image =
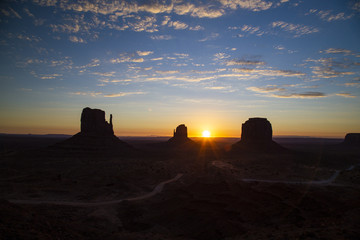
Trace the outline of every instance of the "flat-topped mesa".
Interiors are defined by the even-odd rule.
[[[99,109],[92,109],[88,107],[87,107],[83,109],[81,116],[81,133],[82,135],[93,136],[110,136],[114,135],[113,127],[112,122],[112,115],[110,115],[110,123],[108,123],[105,119],[105,112]]]
[[[287,150],[272,140],[272,127],[270,122],[265,118],[261,118],[255,117],[257,118],[249,118],[246,122],[242,124],[241,140],[236,143],[232,145],[231,152],[254,153],[273,153],[286,152]]]
[[[173,137],[168,140],[169,143],[180,143],[178,144],[184,143],[192,140],[188,138],[187,128],[184,124],[180,124],[182,125],[177,126],[176,130],[174,130]]]
[[[270,122],[265,118],[249,118],[246,122],[242,124],[242,126],[241,141],[249,143],[254,142],[271,142],[272,140],[272,127]]]
[[[360,133],[350,133],[346,134],[344,142],[345,145],[353,146],[358,145],[360,146]]]

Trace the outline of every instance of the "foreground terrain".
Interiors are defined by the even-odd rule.
[[[279,239],[360,239],[360,153],[358,148],[342,146],[339,141],[301,140],[284,139],[277,141],[289,150],[282,153],[232,153],[228,150],[237,139],[194,139],[196,145],[189,147],[168,147],[160,143],[165,139],[123,139],[133,146],[132,151],[86,151],[62,149],[47,146],[63,139],[51,137],[45,140],[24,137],[12,138],[1,136],[2,149],[0,163],[0,235],[7,239]]]

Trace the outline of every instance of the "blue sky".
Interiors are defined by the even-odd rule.
[[[0,14],[1,34],[0,45],[1,51],[0,132],[15,133],[77,133],[81,109],[87,106],[102,109],[114,115],[115,134],[120,135],[170,135],[177,124],[186,123],[191,136],[201,135],[201,130],[208,129],[216,136],[240,136],[241,123],[251,117],[267,117],[273,125],[274,135],[341,136],[348,132],[360,132],[360,2],[339,0],[287,0],[267,1],[263,0],[165,1],[76,1],[35,0],[31,1],[6,1],[1,3]]]

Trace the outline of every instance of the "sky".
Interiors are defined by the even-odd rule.
[[[47,134],[74,134],[80,131],[80,117],[82,109],[87,107],[105,110],[107,121],[112,113],[115,134],[119,136],[170,136],[178,124],[186,124],[190,136],[201,136],[202,130],[209,130],[213,136],[230,137],[241,137],[241,124],[251,117],[265,117],[271,122],[274,135],[287,136],[342,137],[349,132],[360,132],[360,0],[203,0],[185,1],[180,0],[128,1],[13,0],[0,2],[0,133]]]

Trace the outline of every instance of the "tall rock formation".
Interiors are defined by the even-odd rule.
[[[232,152],[239,152],[237,151],[244,152],[262,153],[275,152],[280,152],[286,150],[284,148],[272,140],[272,127],[270,122],[265,118],[260,118],[249,118],[246,122],[242,124],[241,140],[232,146]]]
[[[99,109],[92,109],[88,107],[87,107],[83,109],[81,116],[81,134],[91,136],[110,136],[114,135],[113,127],[112,122],[112,114],[110,114],[110,123],[108,123],[105,119],[105,112]]]
[[[57,147],[69,149],[86,150],[123,150],[130,147],[127,143],[123,142],[114,135],[112,120],[112,115],[110,115],[110,124],[105,119],[105,111],[98,109],[92,109],[87,107],[82,110],[81,119],[81,125],[80,127],[81,131],[70,138],[62,142],[55,145]]]
[[[174,130],[173,137],[168,140],[168,143],[175,144],[182,144],[187,142],[192,141],[192,140],[188,138],[187,128],[184,124],[180,124],[182,125],[177,126],[176,130]]]
[[[256,143],[257,142],[268,142],[272,141],[272,127],[270,122],[265,118],[249,118],[246,122],[242,124],[241,142],[242,141],[251,143],[252,142]]]
[[[346,134],[343,144],[347,146],[360,146],[360,133],[350,133]]]

